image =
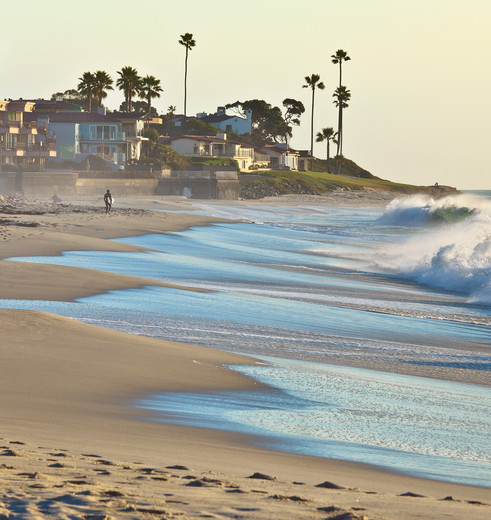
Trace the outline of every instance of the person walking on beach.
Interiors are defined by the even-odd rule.
[[[108,214],[111,210],[112,205],[113,201],[113,198],[111,194],[109,189],[108,188],[104,196],[104,200],[106,208],[106,214]]]

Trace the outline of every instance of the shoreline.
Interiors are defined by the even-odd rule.
[[[218,514],[239,504],[261,506],[253,518],[308,518],[325,518],[328,513],[317,508],[336,506],[352,518],[415,518],[429,508],[435,511],[434,518],[486,517],[490,507],[483,504],[489,489],[416,478],[361,464],[271,451],[254,446],[251,437],[232,433],[155,423],[127,405],[127,399],[159,390],[195,391],[262,388],[260,384],[223,367],[228,364],[255,363],[254,359],[221,351],[120,333],[42,312],[0,310],[3,338],[0,343],[3,362],[0,398],[7,422],[0,431],[3,448],[0,459],[0,481],[3,487],[19,479],[17,471],[23,466],[32,474],[39,474],[39,488],[28,487],[33,482],[26,476],[23,491],[35,508],[36,494],[62,493],[54,487],[56,477],[49,465],[49,451],[67,449],[66,456],[71,465],[55,470],[61,473],[93,472],[94,459],[86,454],[100,451],[100,457],[113,459],[108,476],[97,474],[98,484],[85,477],[86,484],[71,485],[78,492],[104,488],[103,480],[120,489],[123,471],[135,472],[128,489],[121,492],[128,502],[131,489],[141,485],[140,495],[157,507],[185,512],[183,518],[193,518],[200,506]],[[108,242],[108,234],[117,233],[113,238],[158,232],[168,232],[218,221],[190,214],[125,214],[123,210],[107,218],[98,214],[21,215],[17,220],[41,222],[40,227],[15,226],[2,242],[1,258],[58,254],[74,243],[72,249],[99,250],[102,244],[114,251],[126,245]],[[67,299],[80,298],[79,290],[102,292],[117,288],[129,288],[128,284],[150,285],[157,283],[136,278],[99,272],[88,282],[86,269],[0,261],[0,278],[3,295],[7,280],[12,281],[8,299],[27,299],[35,293],[56,300],[62,295]],[[190,480],[183,477],[182,472],[192,475],[202,482],[193,489],[193,499],[183,499],[187,504],[157,504],[166,485],[183,495]],[[273,474],[279,481],[244,479],[255,472]],[[142,480],[135,461],[157,467]],[[335,490],[314,487],[327,479],[344,488]],[[167,470],[170,464],[187,465],[191,470]],[[203,481],[203,476],[211,475],[222,484]],[[171,473],[160,481],[147,476]],[[236,482],[239,488],[227,487],[225,481]],[[9,449],[17,453],[8,459],[4,452]],[[307,502],[292,499],[300,493]],[[121,469],[125,464],[134,466],[132,470]],[[260,488],[266,493],[254,493],[253,488]],[[75,492],[66,484],[66,493]],[[451,494],[455,500],[442,500]],[[271,499],[274,493],[284,498]],[[293,484],[302,479],[306,484]],[[240,488],[243,493],[229,491]]]

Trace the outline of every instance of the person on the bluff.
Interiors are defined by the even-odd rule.
[[[106,208],[106,214],[111,211],[112,204],[114,199],[113,198],[111,194],[109,189],[107,189],[107,191],[104,196],[104,200]]]

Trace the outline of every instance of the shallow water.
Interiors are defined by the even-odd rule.
[[[117,330],[204,345],[268,358],[272,366],[236,368],[279,389],[265,394],[230,394],[226,397],[187,395],[146,398],[161,419],[243,431],[252,429],[268,437],[263,442],[272,448],[378,464],[417,475],[489,486],[489,388],[329,365],[364,361],[404,372],[404,366],[460,369],[477,381],[489,381],[491,358],[486,349],[490,343],[491,308],[487,300],[491,268],[488,247],[490,229],[485,226],[489,214],[485,204],[464,222],[427,225],[428,215],[441,210],[429,201],[408,200],[394,204],[385,211],[375,208],[290,207],[286,208],[207,206],[202,212],[213,216],[243,219],[241,223],[206,226],[168,235],[151,235],[118,240],[150,249],[140,253],[70,252],[60,257],[19,259],[105,270],[208,290],[200,292],[158,287],[117,291],[69,303],[47,302],[1,302],[2,306],[39,308]],[[469,235],[465,244],[453,240],[463,234]],[[425,284],[417,280],[424,274]]]
[[[442,381],[361,369],[287,360],[261,358],[266,362],[271,362],[272,366],[235,367],[239,371],[282,391],[237,392],[202,394],[170,393],[151,396],[134,403],[139,407],[154,411],[156,420],[269,436],[269,440],[259,441],[260,445],[292,452],[376,464],[410,474],[483,486],[491,486],[491,456],[487,436],[481,433],[491,431],[491,419],[488,413],[491,402],[491,394],[482,386]]]

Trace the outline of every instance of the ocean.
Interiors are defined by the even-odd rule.
[[[116,241],[149,248],[137,253],[67,252],[58,257],[18,258],[14,260],[76,266],[131,275],[205,290],[199,292],[160,287],[114,291],[68,303],[58,302],[0,300],[1,307],[45,310],[100,326],[132,333],[196,344],[254,356],[259,364],[232,368],[269,385],[269,390],[204,394],[172,393],[136,397],[129,405],[152,410],[153,420],[251,433],[258,444],[271,449],[369,463],[416,476],[491,487],[491,377],[491,192],[478,192],[435,200],[423,195],[397,199],[385,207],[348,207],[306,204],[294,206],[195,205],[198,214],[237,220],[170,233],[127,238]]]

